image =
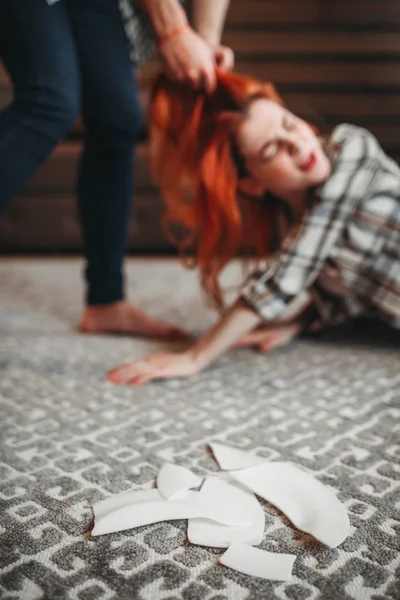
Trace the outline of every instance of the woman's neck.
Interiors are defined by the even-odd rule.
[[[287,192],[282,200],[287,203],[290,208],[291,213],[293,221],[296,222],[300,221],[303,215],[306,211],[308,206],[308,192],[306,191],[299,192]]]

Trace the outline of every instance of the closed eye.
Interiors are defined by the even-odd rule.
[[[272,160],[277,155],[280,145],[279,140],[269,140],[261,149],[258,154],[258,158],[261,162],[266,163]],[[288,112],[284,114],[282,121],[282,127],[284,130],[289,132],[294,130],[297,126],[298,120],[293,114]]]
[[[261,162],[268,162],[272,160],[274,158],[278,151],[278,147],[279,145],[278,141],[273,140],[264,146],[264,147],[261,154],[260,153],[260,158]]]

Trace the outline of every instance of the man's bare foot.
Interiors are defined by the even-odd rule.
[[[190,337],[189,333],[178,327],[163,322],[148,315],[126,301],[120,301],[100,306],[87,306],[84,312],[79,326],[79,330],[84,333],[118,334],[156,339],[165,339],[177,341],[187,341]]]

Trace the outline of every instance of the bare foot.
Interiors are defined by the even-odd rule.
[[[179,341],[187,341],[190,337],[189,333],[178,327],[163,322],[148,315],[126,301],[121,301],[101,306],[87,306],[80,321],[79,330],[84,333],[118,334],[150,338],[155,339],[165,339]]]

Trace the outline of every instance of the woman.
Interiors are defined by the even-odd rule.
[[[346,123],[336,127],[328,140],[321,140],[311,126],[285,109],[272,86],[239,75],[219,74],[217,91],[209,98],[194,92],[186,92],[163,79],[156,85],[152,107],[154,165],[167,206],[167,219],[184,223],[195,236],[197,264],[206,296],[220,309],[223,304],[217,276],[240,248],[252,242],[260,262],[245,284],[236,302],[223,312],[216,324],[185,352],[157,354],[115,369],[108,375],[111,382],[140,385],[152,379],[189,376],[201,370],[235,344],[258,345],[265,350],[286,344],[303,330],[335,324],[355,315],[372,314],[400,329],[400,167],[385,154],[372,134],[361,128]],[[239,209],[239,196],[245,197],[244,210]]]

